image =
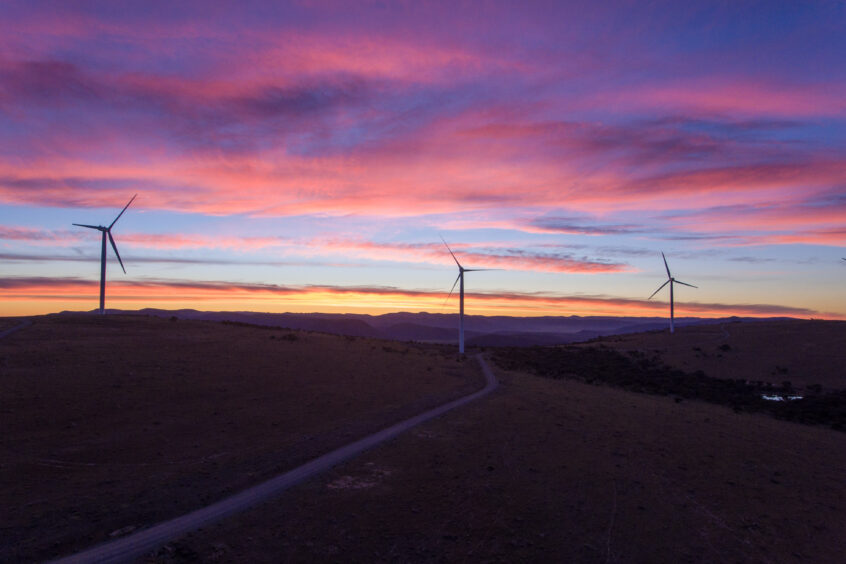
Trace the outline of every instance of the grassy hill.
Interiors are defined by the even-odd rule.
[[[706,325],[696,325],[679,328],[675,334],[659,331],[604,337],[584,346],[592,346],[599,343],[615,350],[628,353],[632,351],[656,355],[666,364],[675,368],[690,371],[700,370],[712,378],[739,379],[780,384],[788,380],[794,388],[804,389],[810,386],[833,390],[846,388],[846,322],[815,320],[772,320],[756,322],[728,322]]]
[[[383,427],[476,389],[483,384],[475,362],[458,362],[452,350],[245,325],[136,316],[57,315],[35,318],[33,325],[0,340],[0,428],[4,429],[0,457],[0,562],[29,561],[59,556],[108,539],[113,532],[143,527],[186,512],[254,484]]]
[[[492,396],[420,428],[310,481],[270,503],[166,546],[152,560],[159,562],[241,559],[258,562],[289,561],[537,562],[835,562],[841,559],[846,543],[846,433],[817,426],[789,423],[762,414],[740,413],[719,405],[639,393],[567,379],[558,380],[498,369],[501,386]]]
[[[577,346],[489,351],[510,361],[494,365],[502,385],[492,395],[425,424],[258,507],[169,544],[146,560],[160,562],[219,561],[310,561],[835,562],[846,548],[846,433],[820,425],[804,425],[713,403],[631,391],[618,381],[587,380],[602,362],[561,362],[558,352],[616,355],[628,362],[717,378],[746,369],[753,378],[763,377],[777,365],[787,369],[795,388],[821,383],[825,390],[840,390],[843,324],[789,325],[736,324],[616,337]],[[481,386],[474,362],[456,360],[454,349],[223,323],[131,317],[49,316],[0,341],[0,423],[6,431],[0,455],[0,514],[0,561],[31,560],[63,555],[209,503],[397,420]],[[539,376],[528,360],[567,377]],[[712,365],[727,372],[705,374]],[[803,373],[803,357],[814,370]]]

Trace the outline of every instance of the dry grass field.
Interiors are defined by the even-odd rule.
[[[0,562],[31,561],[64,555],[141,527],[174,517],[238,491],[392,423],[480,388],[483,380],[474,362],[459,362],[451,349],[207,322],[174,321],[136,316],[55,315],[35,318],[33,325],[0,340],[0,518]]]
[[[698,401],[628,391],[602,384],[542,377],[494,366],[502,385],[493,394],[429,422],[262,505],[166,545],[143,560],[149,562],[386,562],[839,562],[846,547],[846,433],[817,425],[805,425]],[[482,386],[474,362],[458,363],[451,349],[212,323],[126,317],[107,318],[50,316],[0,341],[0,424],[9,430],[2,442],[0,505],[13,509],[0,515],[2,561],[41,559],[66,553],[209,503],[403,417]],[[668,363],[677,350],[677,363],[708,360],[714,348],[737,367],[755,365],[741,355],[767,353],[767,348],[733,324],[700,336],[647,334],[607,339],[590,347],[620,346],[620,350],[661,350]],[[788,352],[775,349],[766,358],[796,373]],[[834,390],[838,366],[817,362]],[[836,336],[825,336],[834,361],[840,354]],[[840,334],[840,324],[818,331]],[[714,337],[707,349],[701,337]]]
[[[567,380],[554,380],[497,370],[502,385],[493,395],[431,422],[260,507],[168,545],[147,560],[153,562],[225,561],[278,562],[408,562],[839,562],[846,546],[846,433],[780,421],[764,415],[737,414],[722,406],[635,393]]]
[[[582,346],[593,346],[598,342],[620,351],[638,351],[657,354],[665,364],[687,371],[701,370],[710,377],[779,383],[789,381],[797,388],[818,384],[825,389],[846,389],[846,322],[814,320],[787,320],[688,326],[677,328],[675,335],[665,331],[606,337]]]
[[[666,331],[603,338],[580,344],[529,348],[497,348],[491,356],[503,368],[555,379],[570,379],[600,385],[608,385],[631,391],[720,404],[738,411],[767,413],[784,420],[827,426],[839,430],[846,430],[846,373],[842,368],[846,355],[846,323],[822,321],[802,322],[780,322],[733,323],[707,327],[688,327],[672,335]]]
[[[17,326],[21,323],[21,320],[17,318],[4,318],[0,317],[0,333],[13,328]]]

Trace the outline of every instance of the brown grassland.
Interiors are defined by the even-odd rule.
[[[0,332],[2,332],[12,328],[19,324],[19,320],[15,318],[0,318]]]
[[[125,316],[57,315],[35,318],[33,325],[0,340],[0,516],[0,562],[40,560],[65,555],[126,532],[172,518],[271,477],[376,430],[481,387],[482,379],[474,362],[456,362],[456,356],[440,348],[226,324]]]
[[[421,426],[258,507],[170,543],[144,560],[159,562],[212,561],[283,561],[814,562],[838,562],[846,547],[846,433],[820,425],[804,425],[710,403],[634,392],[571,378],[547,378],[501,367],[521,359],[507,351],[490,351],[501,386],[493,394]],[[0,504],[14,509],[2,518],[2,560],[45,558],[88,546],[125,527],[141,527],[210,502],[393,421],[482,386],[473,362],[459,363],[449,349],[206,323],[129,318],[49,317],[0,341],[2,425],[11,430],[3,440]],[[745,336],[746,324],[731,324],[700,336],[688,327],[671,337],[660,333],[608,338],[587,346],[647,351],[688,371],[714,372],[711,364],[763,375],[777,365],[787,369],[796,386],[818,383],[830,389],[843,388],[842,323],[794,330],[790,346],[779,346],[783,328],[771,327],[769,337]],[[812,351],[815,381],[804,379],[798,350]]]
[[[554,347],[498,348],[491,356],[504,368],[556,379],[572,379],[588,383],[605,384],[632,391],[725,405],[736,411],[763,412],[784,420],[828,426],[838,430],[846,430],[846,377],[842,368],[846,358],[846,322],[794,320],[683,327],[673,335],[666,331],[600,338],[587,343]]]
[[[601,338],[597,341],[615,350],[656,352],[666,364],[686,371],[701,370],[711,377],[730,379],[736,378],[780,384],[789,380],[797,388],[818,384],[826,389],[846,389],[846,322],[814,320],[782,320],[776,321],[726,323],[683,327],[670,339],[667,331],[641,333]],[[582,346],[594,346],[595,342]]]

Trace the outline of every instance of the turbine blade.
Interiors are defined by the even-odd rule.
[[[123,214],[129,206],[134,200],[137,196],[137,192],[130,200],[127,204],[110,225],[107,229],[111,229],[112,227],[118,220]]]
[[[691,284],[686,283],[676,280],[674,281],[679,284],[680,284],[694,288],[698,288],[698,287]]]
[[[449,246],[446,242],[444,238],[440,236],[443,242],[452,256],[452,257],[460,269],[462,268],[461,264],[459,262],[452,251],[451,250]]]
[[[659,291],[669,283],[670,283],[670,280],[667,280],[654,292],[653,293],[648,299],[650,299],[656,295]]]
[[[484,271],[488,271],[503,270],[501,269],[491,269],[487,268],[477,269],[471,269],[463,268],[464,272],[471,272]]]
[[[461,276],[460,272],[459,275],[456,279],[451,289],[449,294],[442,307],[446,305],[450,298]]]
[[[668,276],[668,278],[671,278],[672,277],[665,257],[663,251],[661,252],[662,256],[665,266],[666,271]]]
[[[100,226],[96,226],[83,224],[78,224],[74,223],[71,225],[80,226],[93,229],[99,230],[103,231],[101,230],[105,229]]]
[[[105,231],[108,233],[108,237],[112,247],[125,274],[126,274],[126,272],[120,256],[113,238],[110,231]]]

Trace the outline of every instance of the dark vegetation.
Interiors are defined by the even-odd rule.
[[[601,345],[597,347],[542,347],[497,349],[492,354],[494,360],[502,369],[528,372],[538,376],[555,379],[572,379],[592,384],[607,384],[635,392],[677,397],[677,402],[684,399],[699,400],[728,406],[736,411],[764,412],[781,419],[809,424],[826,425],[841,431],[846,430],[846,390],[825,391],[819,384],[796,390],[788,380],[776,385],[762,381],[712,378],[700,370],[691,373],[665,365],[657,355],[651,356],[641,351],[630,351],[626,354]],[[782,401],[764,400],[763,395],[782,397]],[[802,399],[787,399],[800,394]]]

